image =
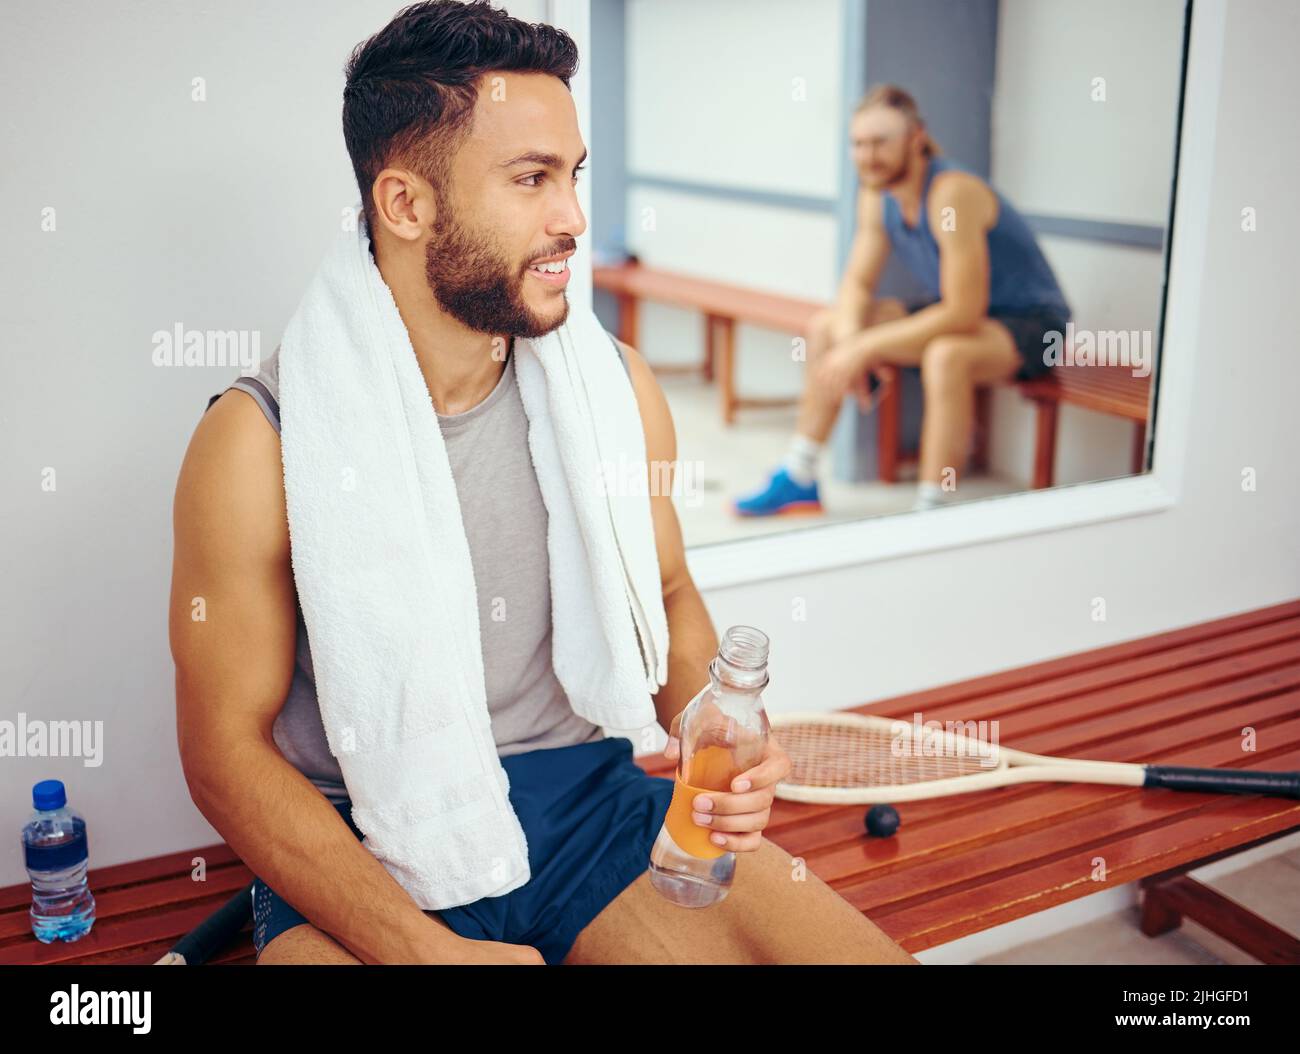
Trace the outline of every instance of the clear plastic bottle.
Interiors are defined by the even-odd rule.
[[[762,761],[770,726],[760,696],[768,681],[767,664],[769,644],[768,636],[751,626],[731,626],[724,635],[717,655],[709,667],[710,682],[684,709],[679,727],[680,750],[673,794],[667,816],[650,854],[650,883],[666,898],[683,907],[706,907],[720,902],[730,889],[735,869],[735,854],[711,843],[711,830],[693,822],[693,800],[697,794],[711,790],[729,791],[732,778]]]
[[[22,829],[25,863],[32,885],[31,923],[34,936],[45,944],[55,940],[76,941],[91,931],[95,917],[95,902],[87,883],[88,844],[85,820],[67,805],[64,784],[58,780],[44,780],[33,786],[33,802],[36,812]]]

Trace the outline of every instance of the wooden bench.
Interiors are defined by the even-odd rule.
[[[1190,916],[1266,962],[1300,962],[1300,941],[1184,874],[1187,870],[1300,829],[1300,800],[1067,784],[1029,784],[898,806],[902,828],[889,840],[864,836],[864,807],[776,802],[766,835],[797,857],[913,954],[1102,890],[1138,881],[1144,892],[1143,930],[1155,934]],[[1300,600],[886,700],[856,709],[912,720],[998,720],[1000,743],[1035,752],[1109,760],[1282,770],[1300,769]],[[40,945],[28,932],[26,884],[0,890],[0,963],[151,963],[252,877],[224,844],[91,871],[99,918],[90,935],[75,944]],[[215,962],[244,965],[255,961],[247,929]],[[673,763],[656,754],[636,759],[650,774],[671,776]],[[194,856],[207,859],[207,882],[199,885],[188,878]],[[1242,753],[1239,735],[1246,726],[1257,730],[1257,752]],[[1096,880],[1098,857],[1105,859],[1105,880]]]
[[[705,324],[703,361],[697,364],[655,366],[656,373],[699,372],[707,382],[718,379],[723,423],[733,425],[738,408],[793,405],[797,397],[745,397],[735,390],[735,325],[742,322],[806,337],[812,316],[826,304],[731,285],[630,262],[594,268],[593,285],[614,295],[619,308],[618,339],[639,348],[639,304],[644,300],[700,311]],[[1136,377],[1125,367],[1057,367],[1044,377],[1016,384],[1021,393],[1036,405],[1036,433],[1032,488],[1047,488],[1053,484],[1059,405],[1069,404],[1135,421],[1130,470],[1134,475],[1144,471],[1146,428],[1149,410],[1150,377]],[[881,394],[877,409],[878,477],[881,482],[897,482],[899,465],[916,460],[916,452],[899,450],[900,396],[898,384],[889,384]],[[970,464],[976,472],[987,468],[990,388],[983,386],[977,390],[975,441]]]
[[[738,408],[791,405],[798,401],[791,397],[749,397],[738,394],[735,383],[735,327],[738,322],[752,324],[805,337],[811,317],[826,304],[713,281],[630,263],[596,267],[593,273],[594,287],[613,293],[619,305],[618,339],[634,347],[639,347],[639,305],[642,299],[700,311],[705,322],[703,362],[685,367],[672,365],[654,366],[656,372],[700,372],[706,381],[719,380],[722,418],[725,425],[733,424]]]
[[[1131,474],[1140,474],[1145,469],[1145,447],[1152,377],[1135,377],[1129,368],[1104,366],[1057,366],[1040,378],[1015,383],[1018,391],[1035,405],[1035,446],[1031,487],[1039,490],[1053,485],[1057,443],[1059,406],[1065,404],[1131,420],[1135,424],[1130,463]],[[916,459],[916,451],[902,452],[899,448],[900,391],[898,383],[890,383],[881,393],[877,407],[878,451],[878,478],[883,482],[896,483],[899,465]],[[990,386],[982,386],[976,392],[975,433],[970,465],[974,472],[987,469]]]
[[[1057,435],[1058,406],[1068,404],[1101,413],[1128,419],[1135,423],[1131,453],[1130,472],[1139,475],[1145,468],[1145,449],[1152,376],[1134,376],[1129,368],[1104,366],[1057,366],[1044,377],[1020,383],[1018,390],[1036,406],[1036,430],[1035,455],[1032,487],[1047,488],[1053,484]]]

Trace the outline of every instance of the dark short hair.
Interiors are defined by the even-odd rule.
[[[407,168],[429,181],[441,195],[447,191],[452,159],[470,131],[480,76],[493,71],[535,72],[557,76],[567,87],[578,66],[578,50],[570,35],[548,24],[529,24],[482,0],[428,0],[402,8],[386,26],[353,50],[346,66],[342,119],[345,142],[361,194],[366,220],[373,230],[373,205],[371,189],[378,174],[391,164]]]

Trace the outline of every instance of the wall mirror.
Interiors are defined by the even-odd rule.
[[[688,0],[595,0],[592,5],[592,225],[595,307],[605,326],[639,349],[655,369],[673,410],[680,445],[675,499],[689,546],[945,506],[1014,492],[1115,478],[1146,471],[1152,440],[1189,3],[1178,0],[813,0],[692,3]]]

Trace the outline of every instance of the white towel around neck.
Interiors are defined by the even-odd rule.
[[[285,331],[280,348],[281,444],[294,577],[312,650],[318,703],[328,743],[337,757],[364,843],[424,910],[447,908],[510,892],[530,880],[526,838],[508,798],[509,780],[496,751],[487,707],[473,568],[448,457],[431,398],[389,287],[374,263],[364,220],[331,247]],[[652,695],[667,679],[668,634],[648,495],[605,487],[612,466],[646,463],[645,443],[635,395],[608,335],[590,310],[572,306],[565,324],[540,338],[514,340],[517,383],[528,420],[528,444],[548,517],[554,670],[576,713],[596,724],[628,731],[655,721]]]

